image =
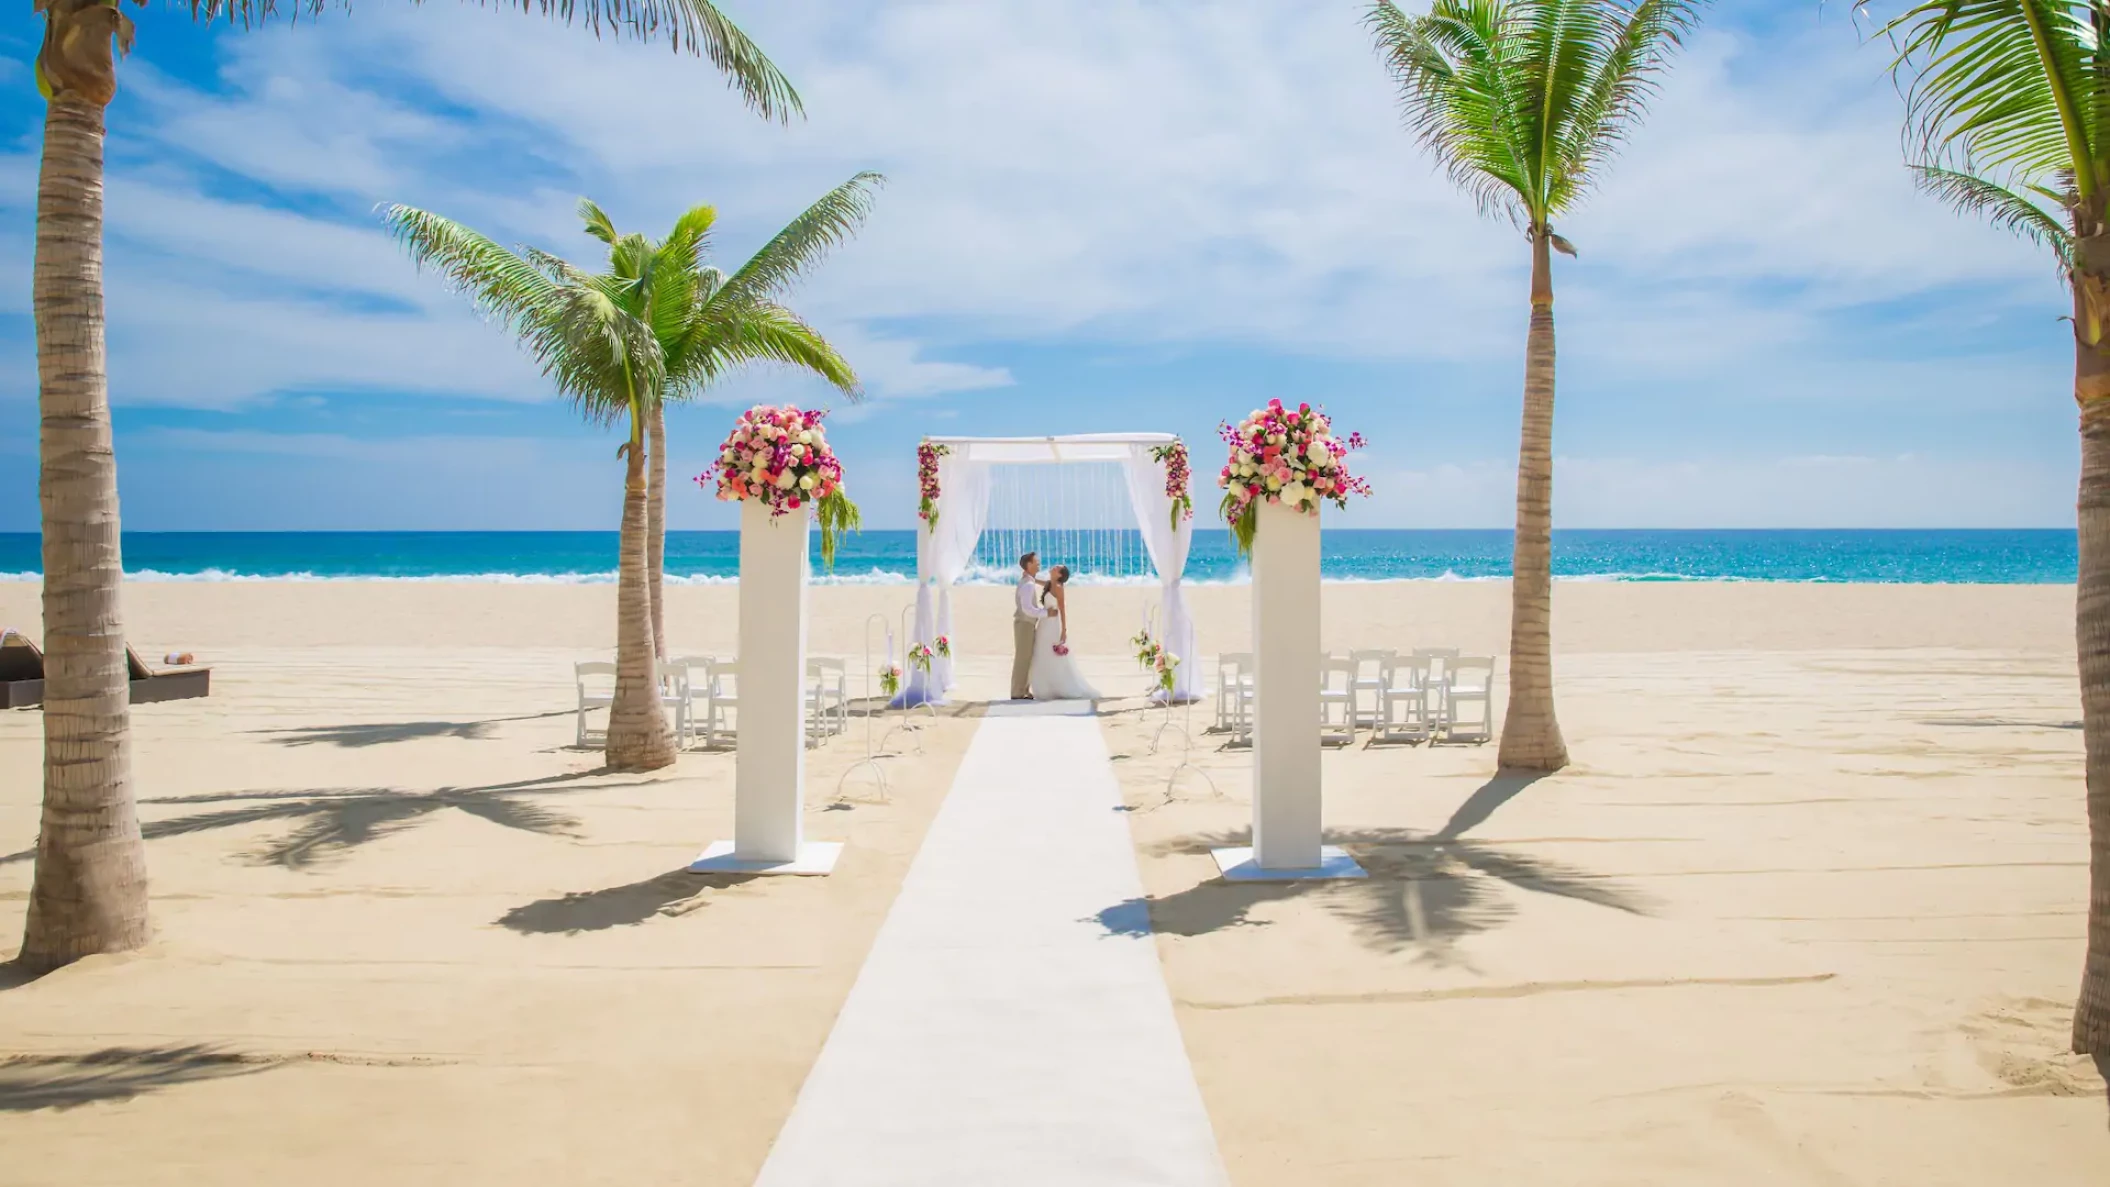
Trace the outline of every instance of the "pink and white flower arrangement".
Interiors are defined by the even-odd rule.
[[[1307,403],[1290,410],[1278,399],[1251,414],[1237,426],[1223,425],[1219,431],[1229,453],[1218,482],[1225,492],[1220,509],[1242,554],[1250,553],[1256,528],[1255,506],[1261,501],[1316,515],[1322,499],[1345,509],[1349,495],[1369,495],[1368,482],[1347,472],[1346,454],[1366,444],[1358,432],[1341,439],[1333,434],[1330,418]]]
[[[1193,513],[1190,491],[1191,480],[1188,451],[1183,442],[1176,438],[1171,444],[1152,447],[1152,457],[1165,467],[1165,491],[1172,504],[1171,521],[1175,533],[1182,520],[1191,518]]]
[[[951,658],[951,651],[948,637],[939,634],[934,641],[934,649],[938,657]]]
[[[908,651],[908,660],[913,667],[926,673],[930,673],[935,655],[933,649],[929,646],[919,642],[911,645]]]
[[[939,513],[938,502],[940,491],[938,473],[940,459],[950,454],[950,446],[923,441],[918,448],[918,474],[920,498],[917,516],[929,527],[934,528],[937,522]]]
[[[1135,655],[1139,667],[1151,675],[1153,688],[1169,694],[1174,690],[1176,674],[1180,658],[1162,646],[1147,629],[1131,639],[1131,644],[1137,648]]]
[[[1156,687],[1170,695],[1175,689],[1176,672],[1180,661],[1176,655],[1160,647],[1154,658],[1152,666],[1155,674]]]
[[[883,694],[890,699],[896,695],[900,689],[902,673],[901,669],[897,664],[889,663],[880,669],[879,675]]]
[[[762,405],[743,412],[721,447],[717,462],[695,480],[723,501],[758,500],[770,508],[772,515],[785,515],[812,506],[821,530],[821,550],[824,563],[832,567],[837,545],[844,533],[860,526],[861,514],[845,494],[842,466],[828,443],[822,422],[825,411]]]

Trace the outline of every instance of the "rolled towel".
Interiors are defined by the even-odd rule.
[[[183,666],[195,663],[195,654],[188,652],[168,653],[164,658],[164,663],[173,666]]]

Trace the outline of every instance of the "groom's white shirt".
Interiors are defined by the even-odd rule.
[[[1039,605],[1037,596],[1038,588],[1036,580],[1030,576],[1022,579],[1016,588],[1017,613],[1037,619],[1046,617],[1047,611]]]

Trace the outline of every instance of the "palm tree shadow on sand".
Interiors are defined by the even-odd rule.
[[[63,1110],[93,1103],[126,1101],[146,1093],[177,1085],[247,1075],[267,1070],[282,1061],[254,1058],[203,1045],[142,1048],[112,1047],[90,1053],[20,1056],[0,1060],[0,1112],[26,1112],[47,1109]]]
[[[566,709],[531,714],[464,721],[438,720],[347,724],[250,731],[266,735],[275,743],[285,746],[333,745],[342,748],[361,748],[426,738],[449,738],[465,740],[486,740],[493,735],[493,726],[501,723],[536,720],[573,715],[574,710]]]
[[[533,801],[535,796],[645,785],[649,780],[584,784],[596,771],[469,787],[445,787],[430,791],[378,788],[236,791],[142,800],[142,804],[231,804],[227,808],[143,823],[142,832],[147,841],[276,821],[294,825],[291,832],[247,854],[255,863],[302,869],[427,821],[448,810],[458,811],[506,828],[549,836],[576,837],[581,825],[575,817]],[[36,852],[32,849],[0,856],[0,865],[32,859]]]
[[[1567,898],[1631,914],[1648,914],[1652,904],[1642,894],[1608,879],[1568,865],[1469,840],[1463,836],[1540,777],[1534,774],[1502,773],[1476,791],[1435,834],[1402,829],[1370,829],[1328,832],[1328,841],[1350,851],[1369,876],[1359,880],[1235,884],[1218,879],[1140,905],[1132,901],[1106,908],[1097,918],[1111,933],[1197,936],[1236,927],[1265,926],[1251,916],[1263,904],[1311,896],[1350,922],[1367,945],[1378,950],[1408,952],[1434,964],[1466,966],[1456,941],[1506,925],[1517,913],[1506,888]],[[1152,847],[1155,854],[1207,854],[1214,848],[1250,844],[1249,829],[1192,835]]]
[[[656,918],[675,918],[703,908],[711,901],[703,896],[705,890],[730,888],[756,879],[756,874],[698,874],[682,868],[640,882],[539,900],[510,910],[495,922],[521,934],[579,934],[641,924]]]

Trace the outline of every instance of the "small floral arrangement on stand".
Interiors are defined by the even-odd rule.
[[[951,658],[951,651],[949,641],[945,635],[938,635],[934,642],[934,649],[937,656],[941,658]]]
[[[1188,451],[1182,440],[1175,439],[1172,443],[1153,447],[1151,452],[1154,459],[1165,467],[1165,491],[1172,504],[1171,523],[1175,533],[1183,520],[1191,519],[1193,512],[1190,491],[1191,480]]]
[[[880,669],[880,681],[883,693],[890,699],[900,691],[902,674],[900,665],[889,663]]]
[[[844,534],[861,526],[861,513],[844,492],[842,466],[827,441],[822,422],[825,411],[762,405],[743,412],[721,447],[717,462],[695,480],[723,501],[760,500],[775,515],[790,514],[812,503],[820,529],[822,562],[832,568],[838,543]]]
[[[933,661],[936,654],[929,645],[918,642],[911,645],[908,651],[907,658],[913,667],[927,674],[931,671]]]
[[[1135,657],[1139,667],[1152,676],[1152,689],[1164,691],[1169,696],[1173,692],[1176,672],[1180,659],[1156,640],[1146,628],[1131,639],[1131,644],[1136,648]]]
[[[1149,630],[1145,628],[1130,640],[1132,646],[1136,648],[1135,657],[1139,667],[1148,671],[1153,667],[1157,656],[1162,652],[1162,647],[1155,639]]]
[[[1176,672],[1180,662],[1179,657],[1160,647],[1153,658],[1152,665],[1155,675],[1155,687],[1166,694],[1166,704],[1169,709],[1175,686]]]
[[[1348,473],[1345,455],[1366,445],[1359,432],[1344,439],[1333,435],[1330,418],[1307,403],[1290,410],[1277,398],[1236,426],[1224,425],[1218,430],[1228,449],[1228,458],[1218,480],[1225,492],[1220,509],[1242,557],[1251,553],[1257,526],[1255,507],[1263,499],[1270,504],[1286,504],[1296,511],[1316,514],[1323,498],[1345,509],[1349,495],[1369,495],[1369,483]]]
[[[935,528],[939,515],[938,501],[940,493],[938,474],[940,460],[951,453],[951,446],[924,441],[918,445],[918,475],[920,498],[917,516],[930,528]]]

